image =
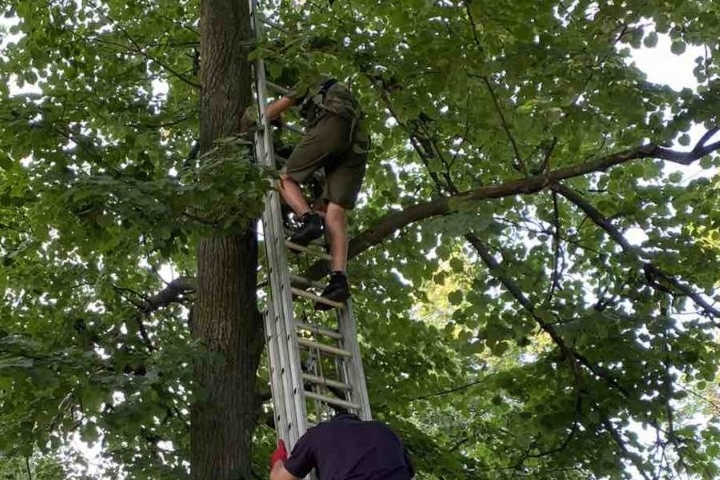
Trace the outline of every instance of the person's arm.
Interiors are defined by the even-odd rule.
[[[274,464],[270,473],[270,480],[301,480],[297,477],[296,477],[287,471],[284,467],[284,461],[280,460]]]
[[[297,102],[293,97],[284,96],[279,99],[267,105],[265,111],[266,115],[270,121],[274,120],[280,116],[284,112],[293,106]]]
[[[270,475],[270,480],[298,480],[306,476],[314,466],[314,462],[308,439],[308,431],[298,441],[294,447],[289,460],[287,451],[283,440],[278,440],[277,448],[271,457],[270,464],[271,468]],[[289,468],[284,468],[287,462]]]
[[[293,106],[302,103],[304,99],[308,94],[312,83],[316,80],[308,81],[308,79],[304,79],[299,81],[282,97],[266,106],[266,114],[269,120],[272,121],[280,117],[281,114]]]

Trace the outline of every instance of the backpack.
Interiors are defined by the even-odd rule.
[[[363,114],[359,104],[347,87],[333,78],[329,78],[317,83],[309,89],[308,93],[304,98],[300,106],[300,110],[301,116],[311,124],[322,115],[323,111],[328,111],[340,116],[353,124],[363,117]]]

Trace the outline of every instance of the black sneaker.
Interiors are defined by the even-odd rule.
[[[323,219],[318,213],[308,212],[301,217],[301,225],[289,239],[289,241],[305,247],[312,241],[322,236],[323,234]]]
[[[330,279],[328,284],[323,291],[321,295],[325,299],[337,302],[342,302],[350,298],[350,293],[346,275],[342,272],[334,272],[330,275]],[[317,310],[328,310],[332,308],[331,306],[317,301],[313,307]]]

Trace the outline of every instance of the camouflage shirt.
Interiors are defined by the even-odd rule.
[[[343,84],[336,81],[329,86],[323,96],[322,91],[323,84],[335,80],[328,77],[323,77],[312,83],[300,82],[286,95],[295,100],[296,104],[300,105],[301,114],[310,126],[323,115],[324,111],[328,111],[340,116],[351,122],[355,122],[362,117],[362,112],[359,104],[347,87]]]

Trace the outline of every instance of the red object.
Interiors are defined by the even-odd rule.
[[[276,462],[280,460],[284,462],[287,461],[288,455],[284,442],[281,438],[277,443],[277,447],[271,456],[270,461],[270,468],[272,469]]]

